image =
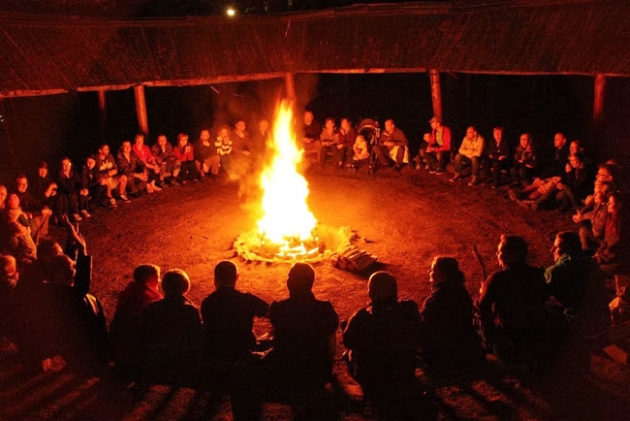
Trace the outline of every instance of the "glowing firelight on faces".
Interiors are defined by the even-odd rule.
[[[308,184],[304,177],[296,171],[297,166],[302,160],[303,151],[298,148],[291,130],[293,113],[289,104],[282,102],[279,106],[273,129],[273,144],[269,145],[275,151],[271,164],[264,169],[261,175],[261,186],[264,192],[262,202],[263,216],[258,222],[258,231],[268,240],[276,244],[281,244],[292,239],[306,240],[312,237],[312,232],[318,222],[309,209],[306,201],[309,193]]]

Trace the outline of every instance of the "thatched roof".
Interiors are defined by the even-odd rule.
[[[422,71],[431,67],[442,71],[511,74],[569,74],[630,76],[630,4],[624,1],[540,2],[529,1],[467,6],[449,3],[364,5],[318,12],[269,16],[241,16],[232,20],[222,16],[140,21],[42,17],[4,14],[0,19],[0,90],[1,96],[50,93],[58,91],[126,88],[135,84],[162,85],[188,85],[278,77],[287,72],[357,72]]]

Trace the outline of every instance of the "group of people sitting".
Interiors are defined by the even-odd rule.
[[[368,305],[357,310],[347,321],[341,322],[331,302],[317,299],[313,293],[315,270],[307,263],[294,263],[287,275],[289,298],[268,303],[255,295],[235,288],[240,275],[235,262],[219,261],[214,270],[215,289],[197,307],[187,296],[192,284],[187,273],[177,268],[163,274],[157,265],[144,264],[135,268],[132,281],[118,295],[118,304],[108,329],[100,300],[90,293],[91,261],[85,240],[68,218],[64,217],[69,239],[65,250],[52,239],[39,244],[37,260],[21,266],[12,255],[0,255],[0,335],[15,343],[26,365],[47,370],[62,365],[95,367],[113,360],[119,373],[130,378],[205,387],[219,387],[231,396],[235,419],[255,419],[260,415],[261,403],[268,396],[311,396],[321,392],[331,379],[336,353],[336,333],[340,325],[346,352],[343,359],[368,397],[385,418],[406,419],[419,397],[408,395],[414,391],[414,373],[419,361],[435,373],[456,372],[483,364],[488,352],[511,364],[532,364],[551,358],[567,336],[588,336],[604,332],[610,323],[603,275],[595,262],[583,253],[578,233],[558,232],[552,251],[555,264],[544,270],[527,264],[528,247],[522,236],[502,235],[497,250],[499,269],[482,282],[478,299],[474,302],[465,285],[465,276],[454,257],[435,256],[429,271],[430,292],[420,307],[412,300],[399,300],[397,280],[391,273],[381,270],[371,275],[367,285]],[[268,318],[272,328],[268,340],[261,341],[253,334],[254,318]]]
[[[187,134],[179,133],[176,146],[171,145],[165,134],[159,134],[151,147],[145,144],[145,135],[137,134],[132,142],[128,140],[123,141],[117,153],[113,155],[108,144],[101,144],[96,153],[87,157],[80,169],[75,168],[70,157],[63,157],[60,161],[58,171],[51,176],[48,164],[44,161],[39,162],[33,174],[20,173],[8,185],[0,184],[0,252],[8,253],[20,258],[35,258],[39,240],[48,238],[50,222],[59,225],[65,216],[75,222],[92,217],[95,205],[114,209],[119,202],[127,202],[144,194],[152,194],[161,191],[167,185],[176,186],[209,178],[229,177],[234,179],[251,174],[252,170],[262,162],[269,135],[269,122],[263,118],[254,133],[250,135],[243,120],[237,121],[232,131],[227,125],[219,127],[215,140],[211,138],[210,130],[202,129],[197,140],[191,143]]]

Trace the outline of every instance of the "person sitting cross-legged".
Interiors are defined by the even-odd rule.
[[[383,271],[373,273],[368,282],[368,294],[371,301],[369,305],[359,310],[352,315],[343,333],[344,346],[349,349],[348,358],[357,381],[361,384],[366,396],[375,406],[383,419],[408,419],[412,413],[409,392],[414,389],[413,385],[416,355],[420,344],[420,320],[417,304],[411,300],[398,300],[397,281],[391,273]]]

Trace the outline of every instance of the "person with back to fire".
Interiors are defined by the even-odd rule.
[[[390,272],[378,271],[371,275],[368,284],[368,295],[371,302],[353,314],[343,332],[343,343],[349,351],[348,358],[354,375],[363,388],[366,395],[379,411],[379,416],[385,419],[411,419],[418,415],[417,407],[419,393],[413,386],[416,356],[420,342],[420,318],[417,305],[413,300],[398,300],[398,290],[396,278]]]
[[[253,330],[254,317],[266,317],[269,309],[267,302],[252,294],[239,291],[235,287],[239,274],[237,266],[233,262],[225,260],[218,263],[214,270],[214,281],[216,290],[204,299],[201,306],[203,325],[203,352],[209,376],[216,375],[220,384],[225,384],[231,396],[232,409],[235,419],[257,419],[260,415],[261,406],[256,394],[253,372],[254,360],[252,353],[257,345]]]
[[[314,269],[308,263],[295,263],[290,269],[287,282],[289,293],[289,299],[273,302],[270,307],[269,316],[274,333],[272,350],[265,359],[267,370],[271,373],[265,380],[271,381],[270,387],[281,393],[297,394],[314,392],[322,390],[331,377],[336,346],[335,334],[339,322],[338,315],[329,301],[317,300],[312,291],[315,275]]]

